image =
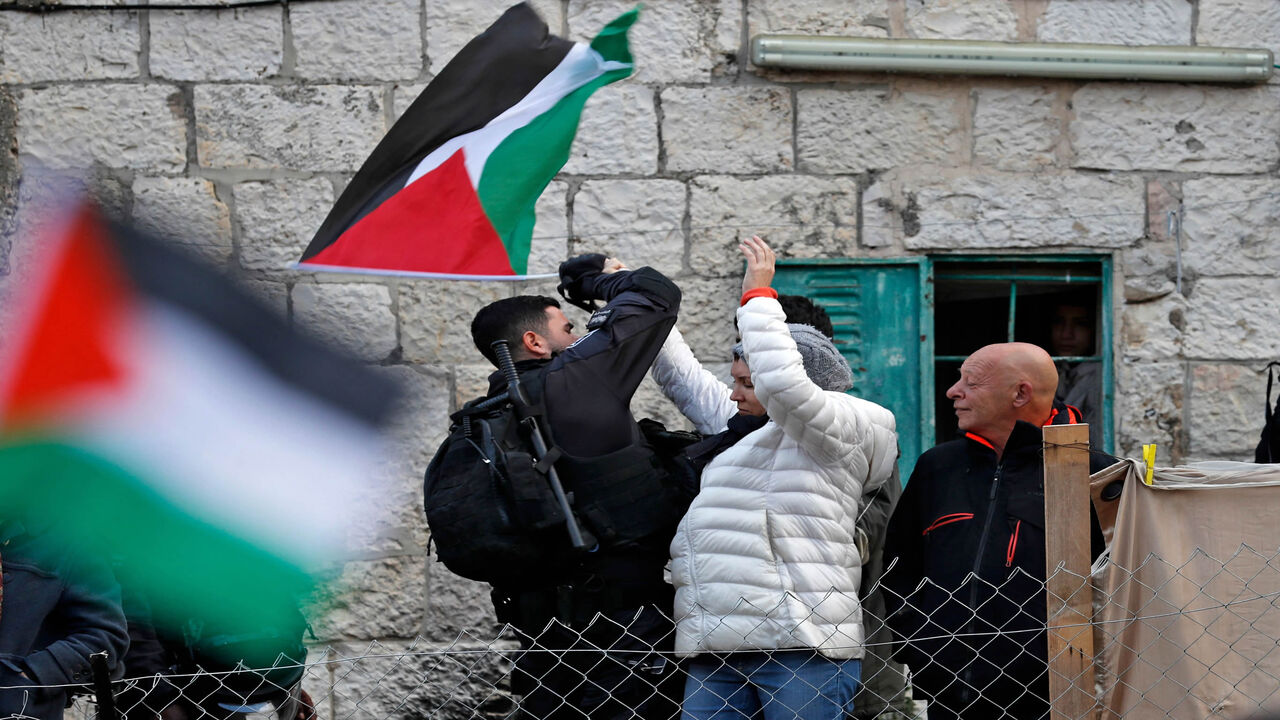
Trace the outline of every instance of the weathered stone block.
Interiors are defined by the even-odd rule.
[[[683,268],[684,234],[682,226],[686,204],[686,186],[677,180],[643,179],[639,180],[598,180],[584,182],[574,198],[574,235],[581,240],[583,252],[600,252],[612,257],[617,257],[633,269],[650,265],[669,275],[679,274]]]
[[[459,50],[498,19],[513,4],[505,0],[426,0],[427,51],[430,62],[429,69],[432,74],[439,73]],[[563,15],[560,2],[556,0],[532,0],[531,5],[548,25],[551,34],[562,35]]]
[[[421,559],[425,557],[428,535],[423,508],[423,475],[425,463],[419,473],[410,474],[401,470],[409,464],[404,458],[417,450],[393,443],[386,450],[386,461],[366,479],[366,494],[352,504],[351,513],[361,513],[362,522],[348,527],[345,539],[345,547],[350,556],[358,558],[402,556]]]
[[[314,79],[397,80],[418,78],[424,66],[419,4],[394,0],[334,0],[322,3],[304,3],[290,8],[293,42],[296,52],[296,72],[299,77]]]
[[[857,182],[850,178],[836,177],[830,178],[793,175],[743,179],[720,176],[697,177],[691,183],[690,213],[691,219],[689,268],[701,275],[738,275],[741,271],[741,260],[736,248],[739,241],[757,234],[766,239],[781,257],[846,257],[858,254],[856,245],[858,206]]]
[[[422,475],[439,444],[443,441],[449,429],[450,397],[450,380],[448,370],[442,367],[394,366],[386,369],[403,387],[403,395],[390,431],[390,438],[407,452],[405,469],[416,478],[418,486],[415,491],[420,494]],[[421,506],[414,510],[420,514]]]
[[[866,37],[887,37],[889,28],[889,9],[887,0],[752,0],[747,7],[748,39],[762,33],[792,33]]]
[[[460,639],[466,642],[468,634],[488,638],[496,637],[500,626],[496,619],[490,595],[490,588],[487,584],[460,577],[450,571],[433,555],[427,559],[427,601],[423,637],[434,642],[450,643]]]
[[[1206,178],[1184,181],[1183,267],[1201,275],[1259,275],[1274,276],[1280,273],[1280,195],[1280,181],[1268,179]]]
[[[249,293],[259,299],[281,318],[287,318],[288,312],[289,287],[286,283],[276,280],[266,280],[249,277],[240,277],[239,282]]]
[[[414,637],[420,632],[424,603],[425,580],[421,557],[387,557],[373,560],[356,560],[345,563],[339,576],[322,603],[325,613],[312,619],[315,635],[322,641],[346,639],[364,640],[388,637]]]
[[[141,43],[138,12],[60,12],[48,13],[6,12],[0,16],[0,83],[30,83],[59,80],[82,80],[138,77],[139,72],[138,59]]]
[[[1260,398],[1266,386],[1265,374],[1247,366],[1220,363],[1192,364],[1189,421],[1192,430],[1190,437],[1190,453],[1194,459],[1229,458],[1245,462],[1252,461],[1264,420]]]
[[[861,246],[875,250],[888,248],[905,251],[901,241],[904,218],[902,210],[906,210],[905,219],[913,221],[915,209],[900,208],[895,207],[893,196],[895,191],[893,182],[878,182],[863,190],[861,211],[862,227]]]
[[[110,216],[123,219],[128,218],[123,209],[127,204],[129,187],[102,168],[89,171],[52,172],[28,161],[12,189],[13,214],[6,227],[6,235],[0,242],[0,249],[7,251],[6,281],[19,287],[30,278],[34,259],[50,237],[48,233],[59,220],[71,212],[66,203],[80,197],[90,197]]]
[[[1140,178],[1104,176],[1051,175],[970,175],[951,179],[905,173],[900,177],[886,174],[863,195],[890,212],[881,214],[879,220],[888,220],[892,230],[875,229],[876,244],[900,239],[909,249],[956,249],[1081,246],[1086,247],[1124,247],[1137,241],[1144,233],[1144,186]],[[888,183],[888,190],[877,190],[878,185]]]
[[[740,42],[741,5],[733,0],[671,0],[644,5],[630,33],[632,52],[636,62],[635,79],[644,83],[705,82],[715,76],[726,74],[736,66]],[[636,6],[628,0],[570,0],[567,20],[573,39],[588,41],[611,20]]]
[[[408,108],[417,98],[426,87],[427,83],[401,83],[396,85],[393,90],[393,111],[395,119],[399,119]]]
[[[603,87],[586,102],[578,132],[563,172],[577,174],[616,174],[620,173],[653,174],[657,171],[658,157],[658,125],[653,90],[637,84],[627,83]]]
[[[240,258],[242,266],[253,269],[281,270],[300,259],[303,251],[334,203],[333,185],[325,179],[313,178],[239,183],[232,188],[240,232]]]
[[[1264,47],[1276,52],[1277,40],[1280,36],[1280,5],[1269,0],[1201,0],[1198,4],[1198,16],[1196,26],[1196,44],[1210,46],[1245,47]]]
[[[199,178],[173,178],[137,177],[133,184],[133,217],[139,226],[156,234],[166,240],[184,247],[212,261],[221,263],[230,259],[233,252],[230,213],[226,204],[218,197],[212,182]]]
[[[166,0],[165,5],[188,7],[199,7],[218,6],[230,8],[243,3],[238,3],[234,0]],[[110,5],[121,6],[138,6],[137,0],[106,0],[102,3],[95,0],[55,0],[51,4],[70,6]]]
[[[1149,240],[1162,242],[1173,241],[1176,228],[1169,225],[1169,212],[1181,212],[1182,186],[1180,181],[1168,179],[1150,179],[1147,184]]]
[[[18,117],[17,100],[7,88],[0,88],[0,277],[9,273],[8,258],[8,251],[12,236],[16,228],[16,216],[18,201],[18,191],[21,168],[18,162],[17,131],[16,125]]]
[[[975,162],[1005,170],[1035,171],[1056,163],[1055,150],[1062,138],[1063,122],[1055,110],[1055,91],[1042,87],[1017,87],[1013,88],[979,88],[974,93],[975,105],[973,124]]]
[[[796,139],[801,170],[814,172],[835,173],[858,172],[924,163],[958,164],[968,153],[968,145],[962,130],[961,110],[965,104],[958,93],[938,87],[939,92],[891,91],[883,88],[843,90],[816,89],[797,91],[797,124]]]
[[[359,167],[385,132],[381,88],[361,86],[314,85],[304,86],[232,85],[198,85],[195,90],[197,149],[200,164],[207,167],[230,168],[294,168],[312,171],[353,171]]]
[[[1123,297],[1127,302],[1142,303],[1163,297],[1177,289],[1176,281],[1162,275],[1143,275],[1124,278]]]
[[[331,283],[319,284],[297,283],[292,290],[294,321],[319,337],[367,361],[376,362],[386,359],[396,348],[396,318],[393,312],[390,291],[385,285],[369,283]]]
[[[995,41],[1013,41],[1018,39],[1017,17],[1012,4],[1004,0],[907,0],[906,17],[905,23],[907,32],[911,37]]]
[[[556,273],[560,263],[568,258],[568,184],[561,181],[552,181],[539,198],[535,207],[536,217],[528,264],[528,273],[533,274]]]
[[[51,168],[85,168],[95,163],[114,168],[142,168],[162,172],[179,172],[186,166],[186,124],[181,91],[176,87],[161,85],[95,84],[91,85],[66,85],[24,90],[19,95],[18,143],[20,152]]]
[[[679,284],[684,294],[677,324],[690,347],[698,358],[706,364],[729,363],[732,359],[732,348],[737,340],[735,321],[741,293],[741,280],[739,276],[712,277],[698,276],[681,278]],[[728,261],[738,268],[740,273],[741,265],[734,261]]]
[[[1186,454],[1183,412],[1186,403],[1185,372],[1183,363],[1117,363],[1115,415],[1118,421],[1118,433],[1116,437],[1117,454],[1127,457],[1141,457],[1141,445],[1155,443],[1159,446],[1161,455],[1160,464],[1179,464],[1184,462]]]
[[[1270,360],[1280,356],[1280,335],[1275,330],[1280,324],[1280,304],[1274,301],[1280,291],[1280,278],[1261,277],[1257,278],[1204,278],[1198,281],[1189,299],[1184,343],[1185,353],[1190,358],[1211,358],[1225,360]]]
[[[663,113],[662,136],[665,144],[667,171],[739,172],[744,173],[786,171],[793,167],[791,94],[784,89],[761,87],[668,87],[661,93],[661,104]]]
[[[457,410],[465,403],[480,396],[487,395],[489,386],[488,377],[496,371],[494,367],[486,362],[477,350],[472,364],[458,365],[454,366],[455,391],[452,409]]]
[[[4,307],[13,307],[13,303],[18,296],[18,283],[11,275],[0,275],[0,302],[4,303]],[[11,337],[10,333],[15,331],[16,320],[11,313],[2,313],[0,317],[0,336]]]
[[[478,355],[470,337],[470,324],[476,312],[484,306],[502,297],[509,297],[512,293],[506,283],[489,283],[454,281],[417,280],[401,282],[399,294],[400,332],[404,359],[409,362],[422,363],[476,363]]]
[[[370,478],[370,488],[359,498],[359,507],[353,509],[353,515],[371,519],[349,528],[347,547],[361,556],[399,554],[422,555],[428,539],[422,502],[423,478],[426,467],[448,430],[450,406],[450,381],[448,372],[442,368],[398,366],[380,367],[377,371],[392,378],[400,387],[399,406],[386,435],[386,448],[377,472]]]
[[[1188,304],[1185,297],[1173,293],[1156,300],[1138,303],[1126,303],[1122,309],[1119,329],[1121,336],[1121,351],[1126,360],[1164,361],[1182,357],[1183,339]]]
[[[1039,20],[1036,39],[1041,42],[1121,44],[1125,45],[1190,45],[1191,39],[1193,4],[1184,0],[1052,0]]]
[[[1069,126],[1076,167],[1127,170],[1145,169],[1231,173],[1265,172],[1280,161],[1280,127],[1273,121],[1280,111],[1280,94],[1272,87],[1220,87],[1165,84],[1092,83],[1078,89],[1071,100],[1075,115]]]
[[[317,648],[308,659],[315,664],[303,685],[316,701],[318,718],[353,717],[456,720],[480,717],[506,717],[516,712],[509,688],[510,659],[504,654],[518,647],[513,640],[468,640],[443,645],[416,640],[388,640],[372,643],[341,643],[329,648],[327,656]]]
[[[1168,213],[1180,209],[1181,189],[1180,183],[1163,180],[1148,180],[1147,185],[1147,236],[1138,243],[1122,251],[1119,271],[1123,278],[1124,300],[1133,303],[1141,303],[1160,298],[1176,290],[1177,268],[1176,261],[1178,250],[1175,239],[1169,232]]]
[[[253,80],[277,75],[282,67],[284,37],[282,8],[264,7],[219,11],[195,10],[152,11],[150,15],[150,70],[153,76],[176,80],[196,81],[217,80]]]

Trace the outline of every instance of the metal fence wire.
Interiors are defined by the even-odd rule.
[[[994,586],[971,576],[965,582],[983,583],[982,592],[923,583],[888,604],[909,610],[921,596],[947,613],[947,618],[926,617],[908,637],[892,636],[876,609],[895,568],[891,567],[864,601],[865,639],[860,686],[850,715],[859,718],[1024,718],[1046,716],[1052,704],[1055,718],[1247,718],[1280,707],[1280,553],[1242,546],[1228,558],[1215,558],[1192,548],[1187,559],[1173,563],[1152,555],[1134,568],[1120,568],[1101,558],[1090,578],[1077,578],[1091,595],[1092,617],[1079,628],[1093,634],[1095,653],[1068,682],[1089,689],[1088,709],[1076,716],[1058,712],[1061,698],[1049,697],[1047,676],[1063,664],[1044,655],[1048,633],[1044,605],[1064,598],[1047,597],[1043,580],[1028,599],[1024,577]],[[653,631],[597,614],[592,627],[575,629],[552,622],[547,631],[562,634],[551,649],[526,636],[523,650],[517,629],[507,626],[496,634],[464,630],[451,642],[311,647],[305,664],[127,678],[110,684],[118,717],[149,720],[301,718],[379,720],[395,718],[673,717],[692,671],[690,659],[651,650]],[[803,667],[812,650],[743,648],[733,652],[699,656],[703,666],[745,674],[759,681],[753,691],[766,719],[802,717],[834,700],[800,673],[787,689],[786,668]],[[100,698],[80,694],[67,717],[107,717]],[[992,617],[986,604],[1012,601],[1021,608],[1001,622]],[[704,695],[738,708],[743,697],[720,697],[721,688],[694,684]],[[672,618],[660,619],[668,633],[657,644],[670,648]],[[770,622],[770,608],[756,608],[762,623]],[[675,703],[652,702],[674,689]],[[8,688],[4,692],[41,692],[41,688]],[[610,693],[633,681],[621,697]],[[536,710],[521,710],[537,696]],[[804,707],[793,712],[796,696]],[[984,605],[968,606],[976,596]]]

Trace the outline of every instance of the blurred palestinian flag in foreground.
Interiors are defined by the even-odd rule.
[[[638,14],[633,10],[610,22],[588,46],[549,35],[547,27],[526,2],[508,9],[492,26],[465,46],[425,89],[389,131],[351,181],[302,256],[298,269],[354,271],[467,279],[518,279],[526,275],[537,199],[568,158],[584,103],[597,88],[630,75],[633,67],[626,33]]]
[[[311,570],[340,558],[353,501],[382,450],[379,428],[387,418],[396,389],[363,367],[292,331],[284,320],[219,274],[160,242],[105,220],[88,205],[70,214],[43,242],[47,255],[19,292],[20,311],[0,362],[0,517],[57,519],[58,528],[69,528],[76,548],[118,561],[121,581],[148,598],[158,624],[196,618],[224,627],[269,627],[297,608],[285,599],[311,590]]]

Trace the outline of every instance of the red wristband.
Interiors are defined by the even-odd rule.
[[[744,305],[751,299],[759,297],[769,297],[775,299],[779,298],[777,291],[770,287],[761,287],[744,292],[740,301],[740,305]]]

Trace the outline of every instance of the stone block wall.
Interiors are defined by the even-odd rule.
[[[1280,80],[1257,87],[776,71],[751,65],[746,44],[756,32],[828,33],[884,37],[1270,47],[1280,46],[1280,3],[1259,0],[649,0],[632,34],[638,71],[590,99],[571,160],[540,201],[531,272],[549,271],[570,254],[599,250],[673,274],[687,291],[681,325],[699,357],[722,364],[732,339],[739,238],[760,231],[787,257],[888,258],[939,253],[1103,252],[1114,258],[1116,434],[1120,451],[1135,457],[1142,442],[1160,443],[1163,460],[1248,459],[1261,422],[1262,364],[1280,355]],[[386,523],[353,536],[345,580],[355,593],[316,629],[325,642],[452,642],[461,628],[493,628],[484,588],[454,578],[427,557],[419,482],[452,409],[481,390],[488,368],[469,342],[468,321],[479,306],[512,293],[554,293],[554,283],[483,284],[300,273],[288,270],[360,163],[404,108],[465,42],[499,15],[507,0],[341,0],[238,9],[203,9],[211,0],[168,0],[186,9],[147,9],[123,0],[112,10],[77,8],[81,0],[63,0],[59,12],[0,11],[0,302],[18,281],[35,242],[31,230],[63,176],[91,188],[106,206],[227,268],[242,271],[270,305],[406,382],[405,413],[371,503],[385,510]],[[584,40],[633,3],[629,0],[534,0],[553,32]],[[674,410],[646,386],[635,406],[678,423]],[[1180,239],[1165,230],[1170,209],[1184,216]],[[1180,246],[1182,291],[1175,290]]]

